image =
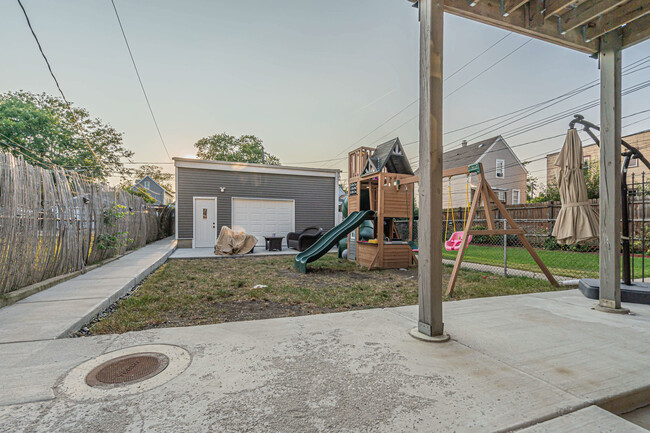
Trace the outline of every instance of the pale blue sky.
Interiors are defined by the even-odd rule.
[[[353,146],[378,144],[379,138],[397,136],[406,144],[418,138],[417,115],[417,103],[363,140],[359,140],[418,97],[418,12],[405,0],[333,0],[326,2],[287,0],[211,1],[115,0],[164,138],[173,157],[194,154],[193,142],[213,133],[253,134],[263,139],[266,149],[280,158],[283,164],[345,168],[345,160],[308,163],[342,156]],[[135,152],[135,161],[168,162],[148,112],[109,0],[22,0],[67,97],[124,133],[124,144]],[[597,61],[581,53],[534,40],[445,100],[444,127],[448,132],[551,98],[598,78]],[[0,1],[0,38],[3,42],[0,92],[23,89],[35,92],[57,93],[16,1]],[[562,137],[528,145],[522,143],[564,133],[571,117],[508,139],[514,128],[597,98],[597,87],[515,124],[500,125],[469,137],[474,140],[503,133],[523,161],[557,150],[563,143]],[[445,19],[445,72],[447,76],[508,33],[501,30],[449,15]],[[511,35],[474,63],[445,82],[445,93],[450,93],[525,42],[528,37]],[[650,109],[650,87],[624,97],[623,115]],[[624,52],[624,66],[650,54],[650,40]],[[624,129],[624,134],[650,128],[650,112],[625,119],[623,125],[645,119]],[[650,68],[624,77],[624,88],[650,79]],[[488,124],[444,136],[449,147]],[[530,164],[531,174],[544,179],[544,161]],[[417,167],[417,144],[406,145],[407,153]],[[598,124],[598,108],[581,112]]]

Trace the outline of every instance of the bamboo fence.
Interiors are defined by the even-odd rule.
[[[142,246],[169,234],[161,231],[159,213],[155,208],[146,205],[143,199],[118,188],[94,182],[75,173],[58,168],[47,169],[29,164],[21,158],[0,151],[0,294],[4,293],[60,275],[84,269],[88,265]]]

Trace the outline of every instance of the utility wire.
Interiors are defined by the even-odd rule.
[[[519,50],[532,41],[532,39],[529,39],[523,43],[493,64],[487,68],[482,71],[471,79],[466,82],[448,94],[443,97],[443,100],[454,94],[493,68],[505,60]]]
[[[419,97],[410,103],[370,132],[336,155],[339,156],[347,150],[352,148],[357,144],[382,127],[414,104],[419,101]],[[468,62],[449,76],[443,79],[443,82],[452,77],[479,58],[488,51],[511,35],[510,33],[500,39]],[[532,39],[530,39],[520,46],[495,63],[461,86],[462,87],[468,84],[479,76],[491,69],[506,58],[528,43],[532,41]],[[407,123],[415,118],[410,118],[406,123]],[[453,93],[454,93],[461,88],[457,88]]]
[[[142,91],[149,110],[154,123],[158,133],[160,140],[168,158],[171,160],[172,159],[166,145],[157,121],[155,116],[142,80],[129,43],[124,29],[117,9],[114,0],[111,0],[112,5],[125,43]]]
[[[67,99],[53,71],[49,61],[44,52],[40,42],[32,26],[28,15],[21,1],[22,0],[17,0],[18,3],[22,10],[30,30],[38,46],[40,52],[47,65],[49,72],[53,79],[59,92],[60,93],[70,112],[76,125],[84,139],[87,146],[90,151],[99,163],[105,168],[106,167],[102,160],[98,156],[93,149],[86,135],[79,122],[75,113]]]
[[[444,78],[444,82],[445,81],[451,78],[471,64],[482,56],[494,47],[513,34],[510,32],[503,37],[494,43],[482,52],[466,63],[464,65],[448,76]]]

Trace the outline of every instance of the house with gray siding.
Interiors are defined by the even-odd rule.
[[[227,226],[236,231],[244,231],[257,237],[259,247],[264,245],[264,236],[284,236],[283,243],[285,247],[287,233],[302,230],[310,226],[318,226],[327,231],[335,225],[338,208],[338,190],[339,170],[265,165],[235,162],[213,161],[184,158],[174,158],[176,181],[176,235],[179,248],[213,247],[222,226]]]
[[[144,178],[136,182],[133,188],[142,188],[147,192],[156,200],[155,204],[160,205],[166,205],[174,202],[174,194],[169,191],[149,176],[145,176]]]
[[[464,141],[459,148],[448,150],[443,155],[443,169],[449,169],[479,163],[483,164],[485,178],[502,202],[508,204],[519,204],[526,203],[527,197],[527,171],[513,150],[501,136],[497,136],[471,144]],[[476,173],[469,176],[455,176],[451,180],[445,179],[443,183],[443,208],[455,208],[464,207],[468,196],[471,201],[473,197],[475,189],[478,184],[478,179]],[[451,189],[451,207],[449,199],[449,189]]]

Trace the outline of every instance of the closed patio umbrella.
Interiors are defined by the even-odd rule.
[[[562,206],[557,218],[552,234],[560,244],[570,245],[598,238],[599,223],[597,213],[589,204],[583,168],[583,154],[581,141],[576,129],[569,129],[562,149],[555,163],[559,190]]]

